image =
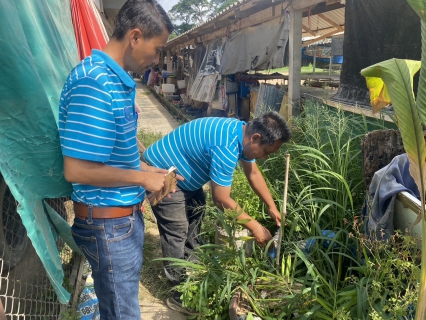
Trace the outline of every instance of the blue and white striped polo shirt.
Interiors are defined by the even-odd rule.
[[[63,155],[84,160],[104,163],[109,166],[125,169],[140,170],[140,160],[136,137],[137,123],[137,115],[134,105],[136,84],[129,74],[110,57],[102,51],[93,50],[92,55],[86,58],[72,70],[63,88],[60,101],[59,116],[59,130],[61,146]],[[145,190],[139,186],[130,186],[109,188],[73,183],[74,191],[72,195],[73,200],[96,206],[128,206],[141,202],[145,196]]]
[[[208,117],[191,121],[181,126],[148,148],[144,153],[145,160],[150,164],[157,167],[167,169],[173,165],[177,167],[179,174],[183,176],[186,180],[178,182],[179,187],[185,190],[191,191],[199,189],[207,182],[211,180],[222,186],[231,186],[234,171],[239,159],[252,162],[255,161],[246,159],[243,155],[243,126],[245,123],[236,119]]]

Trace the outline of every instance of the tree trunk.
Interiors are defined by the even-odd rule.
[[[356,103],[370,105],[368,91],[365,80],[360,74],[360,70],[381,61],[393,58],[420,60],[421,56],[421,31],[419,17],[405,0],[346,0],[345,11],[345,29],[343,50],[344,60],[341,71],[339,91],[333,99],[349,103]]]

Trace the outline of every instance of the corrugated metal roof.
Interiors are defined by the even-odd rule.
[[[207,29],[215,22],[224,21],[229,18],[234,17],[235,13],[235,10],[250,2],[253,2],[253,6],[263,6],[262,8],[275,6],[279,3],[269,0],[239,0],[203,23],[198,25],[174,39],[170,40],[167,44],[167,48],[173,48],[175,45],[179,45],[188,41],[189,36],[192,36],[197,33],[197,36],[201,36],[212,31]],[[309,10],[308,15],[304,17],[302,23],[305,28],[302,35],[302,38],[316,36],[320,37],[333,31],[340,32],[343,30],[337,30],[335,26],[326,20],[330,20],[338,26],[344,26],[345,8],[343,7],[337,9],[325,12],[319,15],[315,14],[309,17]],[[340,3],[340,0],[328,0],[326,4],[333,4]],[[310,25],[311,32],[306,31],[306,26],[308,29]],[[321,18],[322,14],[325,18]]]
[[[219,18],[224,16],[243,4],[251,1],[253,0],[240,0],[232,4],[205,22],[196,26],[188,31],[173,39],[168,42],[168,46],[173,44],[173,42],[178,42],[178,40],[186,35],[190,34],[191,33],[205,25],[213,21],[219,20]]]
[[[318,14],[302,18],[302,25],[305,27],[302,34],[302,38],[316,35],[317,36],[322,36],[336,30],[336,33],[343,31],[336,28],[335,24],[343,28],[344,28],[345,20],[345,8],[341,8],[325,12],[321,14]],[[312,32],[307,31],[306,28],[309,28]],[[334,24],[331,23],[327,20],[331,20]]]

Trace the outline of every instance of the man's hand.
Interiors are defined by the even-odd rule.
[[[168,171],[167,169],[163,169],[152,166],[149,165],[142,161],[141,162],[141,171],[143,172],[160,173],[164,175],[165,175],[169,172]],[[176,176],[175,176],[177,180],[184,181],[184,178],[180,175],[176,174]],[[172,193],[173,193],[177,190],[173,188]],[[170,194],[166,197],[170,198]],[[148,190],[146,191],[152,191],[150,190],[146,189]]]
[[[279,211],[275,208],[269,210],[269,214],[270,216],[277,226],[281,226],[281,215]]]
[[[264,247],[268,244],[271,239],[272,241],[272,236],[270,232],[266,228],[259,224],[257,228],[252,231],[251,229],[251,231],[256,241],[260,246]]]
[[[144,177],[144,181],[140,185],[147,191],[151,192],[155,192],[159,191],[163,189],[165,185],[165,174],[163,173],[147,172],[143,172]]]

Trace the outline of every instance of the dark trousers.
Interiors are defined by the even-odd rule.
[[[166,258],[174,258],[190,260],[193,249],[200,245],[199,235],[201,228],[201,223],[205,210],[206,198],[202,188],[195,191],[188,191],[177,188],[176,192],[171,194],[171,198],[166,197],[156,206],[152,208],[157,221],[160,234],[163,256]],[[170,261],[165,261],[164,266],[165,272],[167,277],[174,286],[185,280],[185,270],[181,268],[172,266]]]

